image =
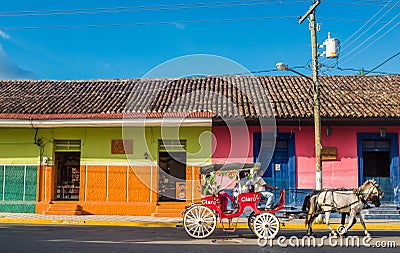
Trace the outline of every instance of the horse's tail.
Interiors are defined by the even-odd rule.
[[[310,198],[310,204],[308,213],[305,220],[305,226],[307,227],[309,222],[311,219],[315,211],[316,207],[316,200],[318,196],[319,195],[315,195]]]
[[[307,194],[303,201],[302,210],[303,214],[304,213],[309,209],[310,203],[311,194]]]
[[[310,201],[311,197],[312,197],[319,194],[320,192],[321,194],[321,190],[315,190],[310,193],[306,195],[303,201],[302,210],[303,213],[308,212],[309,208],[310,208]]]

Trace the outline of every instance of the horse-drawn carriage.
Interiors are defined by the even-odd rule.
[[[275,238],[280,229],[280,222],[275,214],[284,209],[285,201],[285,190],[281,188],[279,202],[267,209],[262,204],[262,196],[260,192],[248,191],[243,191],[244,185],[241,173],[246,172],[249,181],[257,171],[253,170],[254,164],[248,164],[230,163],[228,164],[215,164],[202,167],[200,169],[203,181],[202,194],[201,202],[192,204],[187,206],[183,214],[183,225],[185,230],[188,235],[194,238],[207,238],[214,232],[218,221],[220,222],[224,231],[235,232],[239,218],[248,214],[247,219],[249,229],[259,238],[270,239]],[[357,188],[348,190],[340,189],[324,189],[314,193],[309,199],[304,200],[308,201],[309,211],[304,210],[301,214],[306,216],[305,222],[308,227],[307,231],[310,236],[312,233],[312,223],[316,216],[320,214],[325,214],[328,227],[333,234],[336,233],[329,224],[329,217],[331,212],[337,212],[347,214],[350,216],[347,227],[343,226],[344,220],[342,215],[342,225],[337,229],[340,235],[344,234],[355,224],[355,217],[359,217],[360,221],[363,225],[365,234],[369,235],[360,212],[368,200],[377,206],[380,204],[379,199],[384,197],[383,192],[378,184],[372,180],[368,180],[361,186]],[[283,216],[288,216],[288,213],[283,213]]]
[[[255,171],[253,170],[254,164],[247,164],[232,163],[222,165],[216,164],[205,166],[200,169],[203,180],[202,198],[200,203],[195,203],[188,206],[184,212],[183,225],[188,235],[194,238],[205,238],[211,235],[215,231],[218,219],[224,231],[234,232],[240,217],[248,212],[248,223],[249,227],[258,237],[271,239],[275,237],[279,231],[280,227],[280,223],[275,213],[283,209],[285,192],[284,190],[280,190],[280,200],[270,209],[266,209],[262,204],[262,196],[260,192],[244,191],[243,178],[241,178],[241,173],[247,173],[246,178],[250,180],[254,175]]]

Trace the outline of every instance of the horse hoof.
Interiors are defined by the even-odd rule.
[[[348,234],[347,233],[347,228],[344,226],[342,225],[337,228],[337,232],[340,236]]]

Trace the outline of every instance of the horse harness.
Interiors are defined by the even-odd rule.
[[[363,197],[362,199],[363,194],[364,193],[357,190],[359,189],[355,188],[353,189],[353,193],[357,196],[357,200],[351,203],[341,207],[337,207],[337,204],[334,199],[334,195],[333,192],[344,191],[350,191],[347,189],[343,188],[340,188],[336,189],[329,189],[321,190],[318,194],[318,195],[322,193],[323,192],[331,192],[332,194],[332,204],[325,204],[326,200],[327,194],[324,195],[324,201],[323,199],[324,204],[320,206],[326,206],[331,207],[333,208],[329,211],[337,212],[339,210],[347,208],[360,201],[365,205],[367,204],[367,202]],[[327,212],[325,211],[321,211],[319,212],[314,213],[316,214],[321,214]],[[346,193],[341,193],[344,194]]]

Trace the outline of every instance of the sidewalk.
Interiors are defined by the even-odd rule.
[[[87,225],[110,226],[132,226],[155,227],[182,227],[182,218],[165,218],[145,216],[129,216],[107,215],[78,215],[74,216],[54,215],[47,215],[28,213],[0,213],[0,223],[19,224],[48,225]],[[365,220],[366,225],[368,230],[400,230],[400,220]],[[281,229],[305,229],[304,223],[304,219],[295,219],[288,221],[281,218]],[[248,228],[247,223],[247,218],[239,218],[237,228]],[[313,229],[327,229],[326,224],[314,224]],[[334,227],[341,221],[338,219],[331,219]],[[352,229],[362,229],[362,225],[358,222]],[[235,218],[232,222],[236,222]],[[219,223],[217,227],[221,227]]]

